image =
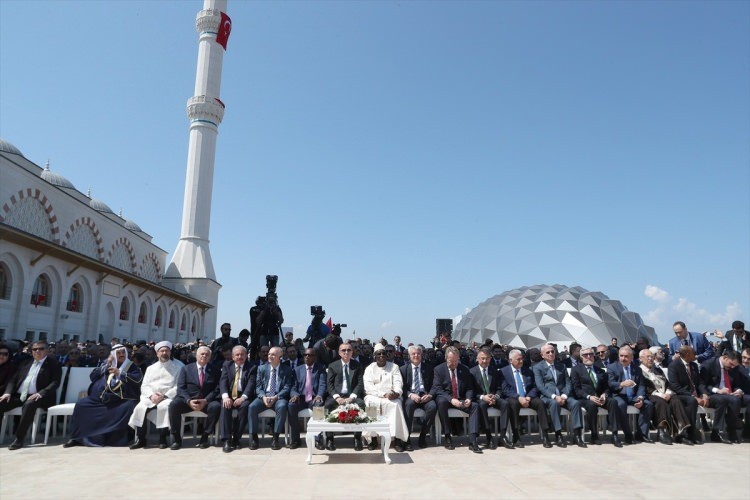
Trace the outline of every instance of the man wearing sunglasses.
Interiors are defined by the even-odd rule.
[[[326,369],[322,364],[317,362],[316,351],[312,348],[307,348],[303,355],[304,363],[299,365],[295,369],[295,380],[291,390],[291,395],[288,406],[288,416],[291,435],[291,441],[287,448],[296,449],[300,447],[300,427],[298,417],[299,411],[304,408],[310,409],[316,406],[322,406],[325,400],[326,390]],[[324,449],[321,436],[316,436],[316,448],[320,450]]]
[[[353,350],[350,343],[342,343],[338,348],[339,359],[328,365],[327,380],[327,391],[329,395],[324,406],[327,410],[331,411],[344,404],[355,404],[364,410],[365,406],[363,398],[364,393],[363,380],[363,374],[361,366],[352,359]],[[333,438],[333,433],[326,433],[326,449],[332,452],[336,449]],[[363,449],[360,431],[354,434],[354,450],[359,452]]]
[[[15,434],[16,438],[7,449],[14,450],[21,448],[27,432],[38,408],[47,409],[55,404],[56,390],[60,383],[61,377],[61,368],[53,356],[48,356],[48,346],[45,340],[32,343],[32,359],[23,362],[5,387],[4,393],[0,398],[0,418],[2,418],[5,412],[22,406],[21,418]]]

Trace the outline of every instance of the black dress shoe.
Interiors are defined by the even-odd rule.
[[[326,440],[325,449],[329,451],[335,451],[336,449],[333,438],[329,438],[327,439]]]
[[[286,447],[289,449],[298,449],[302,443],[298,440],[294,441],[293,441]]]
[[[649,443],[650,444],[654,444],[654,440],[651,439],[648,435],[640,434],[637,436],[637,440],[641,442]]]
[[[524,444],[522,440],[521,441],[520,436],[516,436],[515,438],[514,436],[513,444],[512,442],[514,448],[524,448]]]
[[[361,437],[355,437],[354,440],[354,450],[357,451],[361,451],[364,449]]]
[[[169,447],[167,443],[165,442],[160,442],[159,445],[159,449],[167,449]]]
[[[544,448],[552,448],[553,445],[552,444],[547,434],[543,432],[542,437],[542,443]]]
[[[452,440],[451,436],[445,436],[445,443],[444,447],[449,450],[454,450],[455,448],[452,442]]]
[[[394,447],[395,451],[400,453],[404,452],[404,446],[400,439],[396,439],[395,442]]]
[[[629,445],[631,445],[636,444],[632,435],[626,435],[624,440],[624,444]]]
[[[667,445],[672,445],[672,440],[669,434],[665,428],[660,428],[658,431],[658,438],[661,443]]]
[[[427,440],[426,435],[420,434],[418,441],[418,446],[423,449],[427,447]]]
[[[562,448],[566,448],[567,444],[564,439],[562,435],[563,434],[557,434],[556,437],[555,443],[558,447]]]
[[[481,454],[483,453],[481,449],[477,443],[475,442],[473,442],[469,444],[469,445],[468,449],[474,453]]]
[[[129,449],[133,450],[138,449],[145,448],[147,447],[147,443],[145,439],[136,439],[136,441],[131,445],[130,445]]]
[[[730,441],[723,436],[720,432],[712,432],[710,438],[711,442],[720,442],[726,444],[731,444],[731,441]]]
[[[410,441],[406,441],[403,446],[405,451],[410,452],[414,451],[414,449]]]
[[[210,447],[209,439],[207,435],[202,435],[200,439],[199,444],[196,446],[200,449],[206,449]]]
[[[582,437],[583,436],[579,434],[575,436],[575,442],[578,447],[583,448],[587,448],[587,446]]]
[[[78,446],[83,446],[83,444],[81,442],[74,439],[70,439],[70,440],[63,444],[63,448],[68,448]]]
[[[612,438],[612,443],[615,447],[620,448],[624,447],[623,446],[623,444],[620,439],[617,435],[613,435]]]
[[[8,448],[11,451],[19,449],[23,447],[23,444],[21,440],[15,439],[10,445]]]
[[[514,447],[513,443],[509,442],[507,438],[503,432],[498,439],[498,444],[503,447],[507,449],[513,449]]]
[[[234,448],[232,445],[230,440],[226,440],[224,443],[222,450],[224,453],[228,453],[232,452]]]
[[[170,449],[175,451],[181,449],[182,446],[181,442],[177,441],[176,441],[171,445]],[[160,447],[161,449],[161,444]]]
[[[315,448],[318,450],[324,450],[325,448],[325,446],[322,439],[316,439],[315,442]]]
[[[275,450],[273,451],[280,450],[281,448],[281,446],[279,442],[279,438],[278,437],[274,437],[272,440],[271,445],[271,450]]]
[[[368,445],[368,450],[372,451],[377,449],[378,447],[378,439],[377,437],[373,437]],[[356,441],[355,443],[355,448],[356,446]]]
[[[589,444],[592,445],[601,445],[601,442],[598,433],[593,433],[590,435]]]
[[[249,449],[251,450],[255,450],[259,449],[259,441],[256,439],[252,439],[250,440]]]

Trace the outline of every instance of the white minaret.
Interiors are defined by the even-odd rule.
[[[164,285],[210,304],[214,307],[206,311],[201,328],[196,331],[198,337],[213,338],[216,332],[218,293],[221,286],[217,281],[209,249],[209,233],[214,165],[218,127],[222,120],[225,106],[220,100],[221,71],[226,44],[231,28],[231,22],[226,14],[227,0],[204,0],[204,9],[197,14],[196,27],[199,34],[199,50],[194,95],[187,102],[187,115],[190,121],[190,132],[181,232],[181,236],[171,262],[163,278]]]

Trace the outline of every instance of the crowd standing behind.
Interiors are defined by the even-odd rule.
[[[537,412],[542,447],[601,445],[599,425],[608,427],[611,443],[618,448],[638,442],[693,445],[703,443],[702,429],[712,442],[731,444],[750,440],[750,420],[747,416],[750,395],[750,334],[741,321],[734,321],[731,330],[710,332],[719,340],[710,343],[707,333],[690,332],[683,321],[673,324],[674,337],[665,345],[650,345],[646,338],[622,345],[613,337],[608,345],[587,346],[574,343],[560,351],[553,342],[529,349],[486,342],[463,344],[446,333],[436,336],[430,346],[403,344],[399,335],[392,340],[343,339],[339,332],[313,324],[304,339],[288,336],[258,344],[247,330],[232,338],[229,323],[220,325],[221,335],[210,342],[172,343],[167,341],[133,344],[114,338],[107,345],[93,342],[0,341],[0,415],[19,406],[22,410],[10,450],[21,449],[37,408],[47,409],[65,400],[55,401],[58,386],[67,387],[61,368],[90,367],[89,393],[76,404],[72,420],[72,436],[63,446],[127,446],[132,449],[147,448],[147,421],[152,420],[159,432],[159,448],[181,449],[181,416],[192,411],[205,412],[197,448],[209,448],[209,438],[217,426],[223,452],[229,453],[242,447],[242,435],[247,433],[249,450],[259,449],[260,414],[269,408],[275,411],[271,432],[271,450],[280,450],[279,436],[290,418],[291,450],[300,447],[299,411],[320,406],[331,412],[344,404],[356,408],[374,407],[388,421],[396,452],[413,451],[412,433],[417,408],[424,411],[416,445],[420,448],[428,447],[427,434],[439,417],[446,450],[456,449],[452,438],[463,431],[449,415],[450,408],[464,413],[468,419],[468,449],[476,454],[487,450],[524,448],[521,408],[531,408]],[[354,450],[378,448],[378,435],[354,433]],[[316,436],[315,448],[336,450],[333,433]],[[712,425],[698,418],[698,407],[713,409]],[[489,409],[499,412],[499,436],[495,439]],[[631,426],[628,407],[637,409],[636,426]],[[606,424],[597,418],[598,408],[607,409]],[[567,440],[562,433],[566,427],[573,432]]]

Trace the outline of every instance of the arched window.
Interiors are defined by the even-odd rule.
[[[9,300],[10,298],[12,286],[12,280],[9,269],[7,267],[4,263],[0,263],[0,300]]]
[[[170,329],[174,329],[175,327],[175,312],[173,309],[170,313],[168,327]]]
[[[145,303],[141,303],[139,311],[138,319],[138,323],[142,324],[146,324],[146,319],[147,311]]]
[[[196,325],[197,321],[194,319],[191,325],[191,326],[190,330],[192,335],[194,335],[196,331]]]
[[[159,327],[161,326],[162,322],[162,307],[160,306],[158,307],[155,315],[154,326]]]
[[[183,313],[180,325],[180,331],[184,332],[186,330],[187,326],[187,315],[184,313]]]
[[[130,306],[129,301],[127,297],[123,297],[121,304],[120,311],[120,320],[125,320],[125,321],[129,319],[130,311]]]
[[[83,294],[83,290],[80,284],[76,283],[71,288],[69,294],[68,301],[66,307],[67,311],[76,312],[83,312],[84,299]]]
[[[36,307],[40,306],[49,307],[51,300],[50,294],[51,290],[49,278],[43,274],[36,279],[31,296],[31,304]]]

